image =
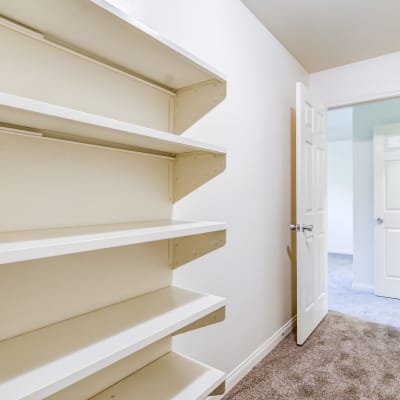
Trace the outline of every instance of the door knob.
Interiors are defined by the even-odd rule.
[[[384,220],[383,219],[379,217],[379,218],[376,219],[377,224],[383,224]]]
[[[310,232],[313,231],[314,226],[312,225],[304,225],[303,224],[302,229],[303,232],[308,231]]]
[[[314,226],[312,225],[305,225],[295,224],[291,224],[289,227],[290,230],[295,231],[299,231],[297,232],[304,231],[302,232],[309,231],[309,232],[313,231]]]

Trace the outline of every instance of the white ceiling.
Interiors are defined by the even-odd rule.
[[[274,35],[298,60],[308,72],[314,72],[386,54],[400,50],[400,0],[241,0],[253,12]]]

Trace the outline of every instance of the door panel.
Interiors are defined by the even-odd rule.
[[[400,210],[400,191],[398,187],[400,183],[399,179],[400,175],[400,161],[389,160],[385,162],[385,181],[386,179],[385,188],[385,200],[387,210]]]
[[[313,198],[313,178],[312,174],[313,170],[313,148],[312,143],[306,142],[305,145],[305,160],[306,168],[304,174],[304,191],[305,195],[304,204],[304,213],[311,214],[313,210],[313,206],[312,202]]]
[[[396,298],[400,298],[400,177],[400,124],[392,124],[378,127],[374,129],[374,203],[376,223],[375,228],[375,293],[380,296]]]
[[[325,165],[326,161],[325,156],[325,150],[321,150],[320,148],[316,148],[316,157],[317,161],[316,162],[317,166],[316,167],[316,187],[318,188],[325,187]],[[319,213],[322,213],[326,212],[325,205],[325,200],[326,195],[323,190],[317,190],[317,199],[316,208]]]
[[[318,296],[318,301],[324,296],[326,295],[326,284],[325,280],[327,279],[325,272],[322,268],[318,268],[318,286],[317,290]],[[319,265],[324,265],[325,261],[326,254],[325,251],[325,238],[323,234],[320,234],[318,238],[318,261]]]
[[[400,229],[386,229],[385,235],[386,255],[386,276],[389,278],[400,279],[400,246],[399,248],[400,240]]]
[[[327,265],[326,232],[327,211],[326,206],[326,113],[325,109],[314,104],[307,89],[303,84],[299,83],[297,87],[296,122],[296,147],[297,189],[297,246],[297,343],[302,345],[327,313]]]

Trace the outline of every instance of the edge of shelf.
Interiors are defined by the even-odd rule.
[[[107,400],[114,397],[119,398],[128,398],[129,394],[134,394],[140,396],[140,399],[181,400],[203,400],[219,386],[225,381],[226,373],[177,352],[170,352],[101,392],[90,398],[90,400]],[[154,381],[153,375],[155,375],[160,386],[155,387],[150,383]],[[163,392],[165,397],[159,398],[160,392]],[[148,398],[148,390],[153,391]],[[162,388],[166,383],[168,383],[168,387]],[[185,378],[186,380],[184,387],[182,384]],[[181,373],[185,370],[185,374]]]
[[[82,136],[88,138],[113,141],[112,138],[105,139],[98,136],[89,135],[83,131],[88,127],[107,130],[108,134],[127,134],[126,140],[115,141],[115,143],[135,146],[135,138],[144,141],[148,140],[153,142],[147,149],[175,153],[182,153],[194,151],[204,151],[219,154],[225,154],[226,150],[221,147],[171,133],[150,128],[122,121],[53,104],[4,92],[0,92],[0,106],[10,110],[27,114],[31,113],[38,117],[54,119],[53,123],[63,121],[70,124],[82,124],[77,128],[81,128],[83,132],[79,133],[76,126],[72,127],[64,127],[59,130],[59,133],[70,134],[73,136]],[[40,130],[43,125],[39,122],[32,122],[28,127],[34,128]],[[16,121],[10,122],[10,119],[2,122],[10,124],[17,125]],[[0,120],[8,118],[1,115],[1,108],[0,111]],[[162,146],[154,146],[154,142],[158,142]],[[171,149],[163,149],[170,145]]]
[[[112,14],[116,17],[126,22],[135,28],[143,32],[148,36],[167,47],[190,62],[195,66],[221,82],[226,82],[226,76],[216,69],[196,56],[162,35],[142,22],[123,12],[123,11],[104,0],[89,0],[94,4],[102,8]]]
[[[59,36],[58,34],[47,30],[48,23],[44,23],[44,26],[38,26],[31,21],[32,15],[20,17],[12,10],[10,13],[3,11],[0,17],[0,24],[24,34],[39,40],[56,45],[80,55],[87,56],[95,61],[109,66],[124,73],[131,75],[132,77],[159,89],[163,90],[173,95],[179,90],[213,80],[225,84],[227,79],[224,74],[214,67],[164,36],[133,16],[129,15],[122,10],[104,0],[85,0],[91,5],[103,11],[112,24],[111,19],[125,23],[126,25],[124,36],[131,34],[139,33],[145,37],[148,43],[155,42],[163,47],[172,56],[183,65],[201,73],[202,77],[197,76],[197,79],[191,79],[173,85],[156,76],[148,76],[140,72],[130,68],[130,66],[120,60],[108,56],[101,51],[92,53],[87,47],[73,41],[69,42],[63,40],[63,35]],[[107,21],[103,22],[103,26],[107,25]],[[87,26],[93,22],[87,21]],[[152,52],[154,48],[149,47]]]
[[[202,221],[198,222],[169,220],[167,221],[155,221],[130,224],[119,224],[97,225],[81,227],[70,227],[55,229],[14,232],[6,232],[0,235],[0,264],[4,264],[89,251],[150,242],[226,230],[226,224],[221,222],[212,222]],[[21,235],[19,241],[17,235]],[[74,229],[78,231],[74,234]]]
[[[47,397],[69,386],[162,339],[171,335],[178,330],[225,306],[227,300],[217,296],[209,295],[172,286],[153,292],[36,330],[1,342],[2,353],[12,361],[10,370],[2,369],[2,385],[0,389],[0,397],[12,400],[22,399],[31,400]],[[19,357],[14,358],[21,347],[32,348],[33,352],[28,351],[23,355],[24,361]],[[48,358],[50,353],[53,357],[55,344],[58,352],[57,358]],[[89,325],[97,324],[95,331],[86,330]],[[137,316],[137,309],[144,309],[144,314]],[[149,306],[154,307],[153,316],[149,313]],[[43,347],[45,343],[51,344],[48,348]],[[127,312],[130,316],[127,321]]]

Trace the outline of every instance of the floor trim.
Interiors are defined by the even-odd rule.
[[[226,377],[226,393],[230,390],[243,378],[267,355],[287,336],[289,335],[296,326],[297,317],[295,316],[285,324],[266,341],[232,371]],[[214,396],[207,399],[212,400],[219,400],[223,398],[223,396]]]
[[[328,254],[332,254],[345,255],[353,256],[353,252],[352,250],[338,249],[332,248],[328,248]]]
[[[353,281],[352,285],[352,289],[356,291],[368,292],[369,293],[374,293],[374,286],[367,284],[362,283],[354,281]]]

